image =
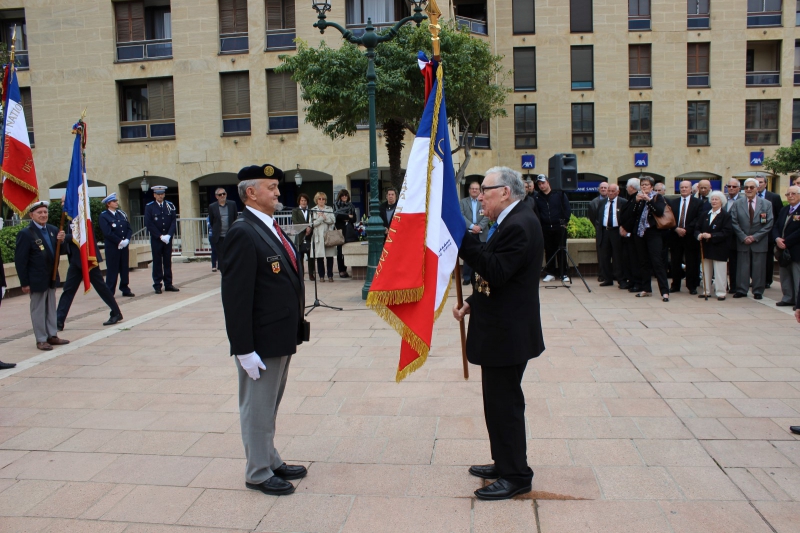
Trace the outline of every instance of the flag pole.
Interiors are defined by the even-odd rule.
[[[464,379],[469,380],[469,371],[466,350],[466,338],[465,319],[459,320],[461,346],[462,362]],[[462,278],[461,267],[457,258],[455,269],[456,285],[457,301],[459,309],[463,307],[463,298],[461,280]]]

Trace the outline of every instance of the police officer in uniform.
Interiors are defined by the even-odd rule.
[[[112,193],[101,201],[108,208],[100,214],[99,224],[103,234],[106,245],[106,266],[107,270],[105,282],[112,295],[115,293],[118,276],[120,281],[119,287],[124,297],[135,297],[129,287],[129,245],[132,232],[126,213],[120,211],[116,193]]]
[[[172,279],[171,257],[172,251],[171,240],[176,232],[176,207],[170,202],[165,200],[166,186],[152,186],[155,200],[147,204],[145,210],[145,225],[149,231],[153,259],[152,268],[153,286],[156,294],[162,294],[161,286],[163,281],[165,291],[178,293],[179,289],[173,286]]]

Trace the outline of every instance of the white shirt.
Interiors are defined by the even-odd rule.
[[[496,222],[497,225],[501,224],[504,219],[508,214],[519,202],[519,200],[515,201],[502,211],[498,217],[497,221]]]
[[[720,212],[720,210],[714,211],[712,210],[710,213],[709,224],[712,223],[713,223],[713,221]]]
[[[283,242],[280,237],[275,228],[275,222],[273,217],[267,214],[257,210],[249,206],[245,206],[260,219],[272,232],[281,243]],[[292,249],[290,245],[293,254],[296,258],[296,254],[293,248]],[[287,241],[288,243],[288,236]]]
[[[603,227],[608,227],[608,213],[609,205],[611,205],[611,211],[612,215],[611,226],[618,226],[616,219],[616,210],[615,203],[617,198],[613,199],[608,201],[608,205],[606,205],[604,210]]]
[[[679,209],[678,217],[678,221],[680,224],[681,218],[681,214],[683,213],[687,213],[690,199],[690,195],[686,197],[681,197],[681,205]],[[684,220],[684,226],[679,226],[685,229],[685,218]]]

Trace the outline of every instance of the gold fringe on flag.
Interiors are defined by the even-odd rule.
[[[371,308],[417,302],[421,299],[424,291],[424,286],[419,288],[388,291],[370,291],[368,294],[366,305]]]

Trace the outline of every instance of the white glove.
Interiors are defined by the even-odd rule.
[[[165,244],[169,244],[170,240],[170,235],[163,235],[160,238]]]
[[[6,287],[0,287],[0,299],[3,299],[6,292]]]
[[[237,355],[238,358],[242,367],[254,381],[260,378],[259,368],[265,370],[266,368],[261,359],[255,351],[245,355]]]
[[[127,247],[129,244],[129,239],[126,239],[122,240],[120,244],[121,244],[120,249]]]

